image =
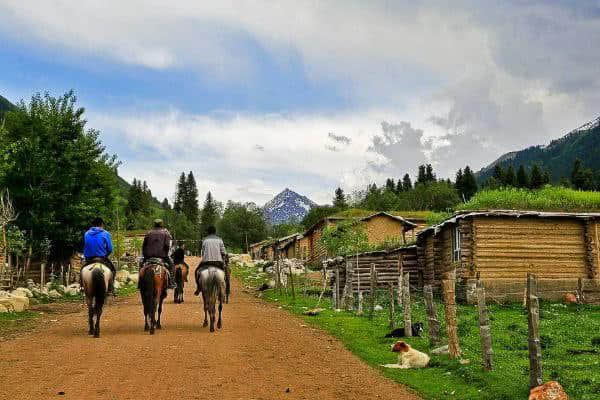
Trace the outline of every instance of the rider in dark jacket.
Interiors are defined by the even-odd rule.
[[[144,265],[145,261],[150,258],[158,258],[163,260],[169,271],[169,288],[175,288],[174,277],[174,265],[169,256],[169,252],[172,238],[168,230],[163,227],[163,221],[160,219],[155,220],[153,229],[147,233],[144,239],[142,247],[142,254],[143,258],[141,264]]]

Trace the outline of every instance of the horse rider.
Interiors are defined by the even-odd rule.
[[[174,277],[174,264],[169,256],[169,252],[172,238],[168,230],[163,225],[163,221],[160,219],[156,219],[152,230],[151,230],[145,235],[142,247],[142,260],[140,266],[142,267],[149,258],[158,258],[163,260],[169,272],[169,281],[168,285],[170,289],[174,289],[176,287]]]
[[[229,280],[226,268],[227,253],[222,239],[216,235],[216,228],[212,225],[207,228],[207,234],[202,243],[200,262],[196,270],[197,271],[213,266],[222,269],[225,273],[227,282],[225,283],[229,286]],[[198,274],[195,272],[197,288],[195,292],[196,297],[200,292],[200,285],[198,281]]]
[[[115,297],[114,282],[116,273],[116,269],[109,257],[113,250],[112,242],[110,233],[104,229],[104,222],[102,218],[96,217],[92,222],[92,227],[84,234],[84,262],[82,266],[83,267],[93,263],[101,263],[107,266],[112,272],[112,277],[109,283],[108,292],[112,293]]]
[[[186,269],[184,279],[187,283],[187,274],[189,270],[189,266],[185,261],[185,243],[182,242],[173,252],[171,256],[173,263],[175,266],[180,265],[185,265]]]

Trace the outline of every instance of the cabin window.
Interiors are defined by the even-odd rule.
[[[460,234],[459,227],[457,226],[453,229],[452,240],[452,262],[456,262],[460,261],[460,247],[461,249]]]

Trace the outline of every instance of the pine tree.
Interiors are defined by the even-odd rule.
[[[424,183],[427,181],[426,174],[426,166],[424,165],[420,165],[418,168],[418,175],[416,184],[417,183]]]
[[[510,164],[505,173],[504,180],[504,185],[506,186],[510,186],[514,187],[516,184],[516,178],[512,164],[511,166]]]
[[[498,185],[505,185],[505,173],[501,165],[500,164],[496,164],[494,168],[494,171],[493,176]]]
[[[478,188],[477,182],[475,176],[472,171],[470,167],[467,165],[464,170],[463,175],[463,192],[464,196],[467,201],[472,198],[473,195],[477,192]]]
[[[188,220],[194,224],[198,222],[199,209],[198,198],[198,192],[195,179],[192,172],[190,171],[187,177],[185,185],[186,190],[183,198],[183,202],[182,209]]]
[[[344,192],[342,188],[338,187],[335,191],[335,196],[333,200],[333,206],[338,209],[343,210],[347,209],[347,205],[346,198]]]
[[[576,158],[574,165],[571,176],[571,181],[574,188],[580,190],[594,190],[595,187],[594,182],[594,175],[592,170],[588,168],[584,168],[580,160]]]
[[[413,187],[411,179],[408,173],[404,175],[402,182],[402,186],[404,191],[409,191],[413,189]]]
[[[433,172],[433,168],[431,164],[427,164],[426,167],[426,175],[425,173],[426,182],[432,182],[436,181],[436,177],[434,173]]]
[[[167,198],[164,198],[162,202],[161,203],[161,208],[164,210],[170,210],[171,208],[169,202]]]
[[[542,176],[542,187],[551,183],[551,174],[549,170],[547,169],[545,169]]]
[[[183,212],[183,208],[185,199],[187,197],[186,192],[187,194],[187,182],[186,177],[184,172],[182,172],[179,178],[178,182],[176,186],[176,191],[174,205],[173,207],[175,211],[180,213]]]
[[[528,186],[532,189],[538,189],[542,187],[543,183],[543,178],[540,170],[537,164],[534,164],[531,171],[531,177],[530,186]]]
[[[200,235],[204,237],[207,233],[208,226],[216,226],[217,221],[219,216],[217,203],[213,198],[211,192],[209,191],[206,197],[203,208],[200,215]]]
[[[455,187],[460,195],[461,194],[462,194],[464,190],[463,189],[463,173],[462,169],[459,169],[456,173],[455,183]]]
[[[520,188],[526,188],[530,186],[529,178],[526,171],[524,166],[521,164],[517,172],[516,179],[516,186]]]
[[[396,193],[400,193],[400,192],[404,191],[403,183],[401,179],[398,179],[396,187]]]
[[[395,183],[393,179],[392,178],[388,178],[386,181],[386,185],[385,187],[387,191],[395,191]]]

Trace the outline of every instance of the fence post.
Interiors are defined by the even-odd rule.
[[[491,328],[489,316],[486,304],[485,289],[480,279],[478,279],[476,285],[477,300],[479,316],[479,325],[481,342],[483,366],[486,371],[491,371],[493,368],[493,352],[491,334]]]
[[[390,329],[395,329],[395,312],[394,285],[390,281],[389,286],[389,307]]]
[[[374,262],[371,264],[370,275],[370,301],[371,299],[369,306],[370,307],[369,312],[369,319],[372,319],[374,314],[375,302],[375,293],[376,289],[377,275]]]
[[[577,292],[577,302],[580,304],[584,304],[585,302],[584,289],[584,285],[583,278],[579,277],[581,278],[578,278]]]
[[[403,289],[403,258],[402,254],[400,254],[398,262],[398,268],[399,272],[398,279],[398,288],[397,297],[398,307],[401,308],[403,307],[402,295]]]
[[[351,266],[353,265],[351,261],[346,260],[346,268],[345,273],[346,277],[342,299],[342,307],[349,311],[353,309],[353,286],[354,268]]]
[[[412,337],[411,309],[410,290],[410,273],[407,272],[403,278],[403,300],[402,298],[403,305],[404,327],[405,337]]]
[[[528,272],[527,279],[527,301],[529,354],[530,368],[530,388],[533,388],[542,385],[542,361],[539,325],[539,300],[537,296],[537,281],[535,276]]]
[[[289,271],[289,278],[290,288],[292,295],[292,299],[295,301],[296,296],[295,295],[294,276],[291,263],[290,262]]]
[[[455,283],[454,279],[446,279],[442,280],[445,308],[445,316],[448,339],[448,348],[450,357],[455,358],[459,357],[461,352],[459,342],[457,328],[455,292]]]
[[[363,295],[362,291],[359,291],[358,294],[358,304],[357,315],[363,315]]]
[[[340,280],[339,263],[336,267],[335,272],[335,281],[336,279],[335,288],[334,286],[336,293],[335,309],[337,309],[341,308],[340,306],[341,302],[340,293]]]
[[[46,265],[45,263],[41,263],[40,268],[40,286],[43,290],[43,288],[45,284],[45,269]]]
[[[323,274],[322,281],[322,289],[318,300],[317,307],[319,306],[327,287],[327,262],[323,260],[322,265]]]
[[[436,304],[435,306],[433,295],[433,290],[431,285],[424,285],[423,289],[424,293],[424,300],[426,305],[429,324],[429,328],[430,344],[433,346],[439,345],[441,341],[440,338],[440,324],[437,315]]]

